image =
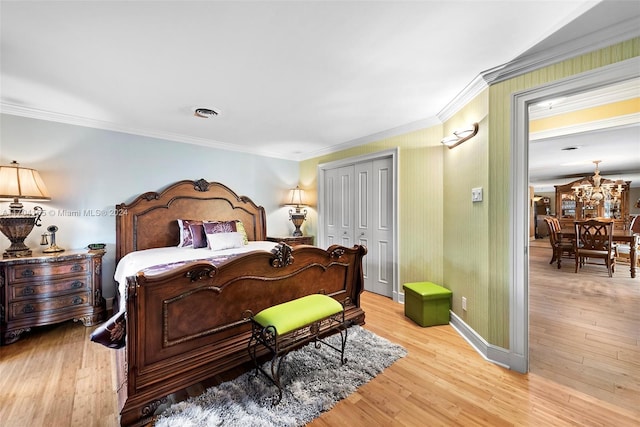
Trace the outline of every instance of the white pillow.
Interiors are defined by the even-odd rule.
[[[209,249],[215,251],[219,250],[243,247],[244,245],[244,239],[242,234],[238,232],[229,232],[227,233],[218,233],[206,234]]]

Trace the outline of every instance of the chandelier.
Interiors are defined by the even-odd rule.
[[[609,201],[617,202],[622,193],[622,188],[625,181],[619,180],[614,181],[602,178],[598,166],[601,160],[593,161],[596,166],[594,175],[589,179],[585,179],[572,186],[576,199],[586,205],[597,205],[603,201]]]

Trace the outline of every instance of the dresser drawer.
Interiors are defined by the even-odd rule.
[[[87,276],[72,276],[72,277],[56,280],[46,280],[26,282],[20,282],[8,285],[8,288],[11,301],[16,301],[22,299],[35,299],[52,296],[53,297],[73,292],[86,291],[90,290],[91,277]]]
[[[12,302],[9,306],[8,319],[9,321],[32,317],[38,317],[44,314],[51,315],[57,312],[62,312],[69,311],[69,309],[76,308],[90,307],[90,292],[71,294],[63,296],[44,299],[39,299],[27,300],[16,302]]]
[[[88,273],[91,268],[90,260],[81,259],[61,262],[40,263],[17,265],[9,269],[9,275],[8,280],[9,284],[21,281],[28,281],[41,280],[45,278],[51,279],[54,276],[61,276],[71,274],[77,275],[81,273]]]

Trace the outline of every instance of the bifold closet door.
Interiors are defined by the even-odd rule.
[[[356,242],[367,247],[368,253],[363,262],[363,266],[366,290],[391,297],[393,292],[393,231],[392,162],[390,157],[361,163],[355,164],[355,217],[354,221]]]
[[[325,225],[325,241],[327,245],[338,244],[348,247],[353,246],[354,242],[353,236],[354,230],[353,224],[354,210],[354,165],[343,167],[327,170],[325,173],[324,199]]]
[[[369,253],[364,257],[363,266],[366,290],[391,297],[393,292],[393,188],[393,163],[391,158],[381,158],[327,170],[324,174],[324,240],[327,245],[338,244],[349,247],[358,244],[366,246]]]

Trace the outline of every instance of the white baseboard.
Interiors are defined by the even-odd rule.
[[[484,359],[488,361],[508,369],[523,373],[526,373],[526,364],[524,364],[521,356],[512,354],[509,350],[490,344],[479,335],[460,318],[454,313],[450,311],[450,324]]]

